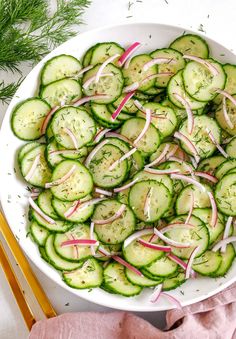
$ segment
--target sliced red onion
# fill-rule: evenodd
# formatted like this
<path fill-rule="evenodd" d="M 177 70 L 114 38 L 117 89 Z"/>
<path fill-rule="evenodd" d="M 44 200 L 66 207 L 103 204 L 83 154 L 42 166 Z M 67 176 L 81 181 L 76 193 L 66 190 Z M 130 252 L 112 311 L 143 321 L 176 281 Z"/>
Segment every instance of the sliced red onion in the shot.
<path fill-rule="evenodd" d="M 196 257 L 198 250 L 199 252 L 199 247 L 197 247 L 199 246 L 195 247 L 190 256 L 188 260 L 186 269 L 185 274 L 185 279 L 189 279 L 191 273 L 192 267 L 193 262 L 195 257 Z"/>
<path fill-rule="evenodd" d="M 91 246 L 89 245 L 98 246 L 99 244 L 99 242 L 95 240 L 87 239 L 71 239 L 73 240 L 68 240 L 61 243 L 61 247 L 66 247 L 76 245 Z"/>
<path fill-rule="evenodd" d="M 191 203 L 188 215 L 186 219 L 185 223 L 188 224 L 192 215 L 193 210 L 194 206 L 194 196 L 192 191 L 190 192 L 191 196 L 191 200 L 190 204 Z"/>
<path fill-rule="evenodd" d="M 177 93 L 173 93 L 173 94 L 178 101 L 183 105 L 187 113 L 188 119 L 188 133 L 191 135 L 193 131 L 194 127 L 194 116 L 192 110 L 188 101 L 183 97 Z"/>
<path fill-rule="evenodd" d="M 160 232 L 164 234 L 165 233 L 171 231 L 175 229 L 191 228 L 195 228 L 195 226 L 191 224 L 187 223 L 172 223 L 174 224 L 169 224 L 169 225 L 161 229 L 160 228 Z"/>
<path fill-rule="evenodd" d="M 116 132 L 108 132 L 107 134 L 106 132 L 106 137 L 112 137 L 120 139 L 130 144 L 131 145 L 133 145 L 133 142 L 126 137 Z"/>
<path fill-rule="evenodd" d="M 212 251 L 216 252 L 217 251 L 221 248 L 221 247 L 233 242 L 236 242 L 236 236 L 233 236 L 226 238 L 218 242 L 212 249 Z"/>
<path fill-rule="evenodd" d="M 106 250 L 106 249 L 101 246 L 100 245 L 98 251 L 104 256 L 111 256 L 111 253 Z"/>
<path fill-rule="evenodd" d="M 166 64 L 175 64 L 176 62 L 177 61 L 172 58 L 156 57 L 158 58 L 155 58 L 144 64 L 143 69 L 143 71 L 146 71 L 153 66 L 159 64 L 157 65 L 165 63 Z"/>
<path fill-rule="evenodd" d="M 198 176 L 208 180 L 214 183 L 217 183 L 218 181 L 218 179 L 214 176 L 206 172 L 199 171 L 195 171 L 194 174 L 196 176 Z"/>
<path fill-rule="evenodd" d="M 145 229 L 138 231 L 134 233 L 125 240 L 123 245 L 124 249 L 129 245 L 135 240 L 141 237 L 146 235 L 153 234 L 153 228 L 151 229 Z"/>
<path fill-rule="evenodd" d="M 198 166 L 198 163 L 194 157 L 190 157 L 191 162 L 195 170 Z"/>
<path fill-rule="evenodd" d="M 143 129 L 139 135 L 134 142 L 134 144 L 137 144 L 143 137 L 147 131 L 150 125 L 151 121 L 151 111 L 150 109 L 146 109 L 146 118 L 145 125 Z"/>
<path fill-rule="evenodd" d="M 175 73 L 169 72 L 163 72 L 161 73 L 153 74 L 148 76 L 145 78 L 140 82 L 140 86 L 151 80 L 152 80 L 161 76 L 170 76 L 174 74 Z"/>
<path fill-rule="evenodd" d="M 83 88 L 86 89 L 95 81 L 96 77 L 96 75 L 92 76 L 86 80 L 87 81 L 83 84 Z M 102 77 L 111 77 L 115 75 L 112 73 L 104 73 L 100 75 L 100 79 Z"/>
<path fill-rule="evenodd" d="M 113 113 L 111 117 L 113 121 L 117 118 L 120 113 L 127 102 L 131 99 L 135 92 L 134 91 L 129 93 L 123 98 L 123 99 L 118 107 Z"/>
<path fill-rule="evenodd" d="M 159 298 L 161 294 L 162 286 L 162 284 L 159 284 L 154 290 L 154 291 L 151 296 L 150 301 L 150 302 L 155 303 L 156 303 Z"/>
<path fill-rule="evenodd" d="M 78 144 L 77 139 L 75 135 L 69 128 L 65 127 L 64 129 L 65 131 L 69 136 L 73 144 L 75 149 L 77 150 L 78 148 Z"/>
<path fill-rule="evenodd" d="M 107 128 L 105 129 L 101 129 L 95 136 L 93 141 L 96 143 L 97 143 L 102 139 L 104 135 L 110 131 L 112 130 Z"/>
<path fill-rule="evenodd" d="M 94 222 L 91 222 L 90 227 L 90 238 L 91 240 L 95 240 L 94 237 Z M 92 246 L 91 244 L 90 248 L 92 255 L 95 256 L 96 254 L 93 244 Z"/>
<path fill-rule="evenodd" d="M 152 249 L 161 251 L 166 252 L 171 252 L 171 247 L 169 246 L 165 246 L 157 244 L 154 244 L 144 240 L 140 238 L 138 241 L 139 243 L 145 247 Z"/>
<path fill-rule="evenodd" d="M 118 65 L 121 66 L 125 65 L 124 64 L 127 60 L 141 45 L 141 43 L 140 42 L 136 42 L 134 43 L 125 50 L 125 51 L 120 57 L 118 61 Z"/>
<path fill-rule="evenodd" d="M 103 72 L 103 71 L 108 64 L 112 62 L 117 58 L 121 55 L 120 54 L 116 54 L 110 57 L 102 63 L 102 64 L 99 68 L 96 75 L 95 82 L 96 83 L 98 83 L 99 80 Z"/>
<path fill-rule="evenodd" d="M 144 215 L 147 216 L 147 219 L 150 219 L 150 204 L 153 188 L 154 187 L 151 187 L 148 192 L 145 200 L 144 207 Z"/>
<path fill-rule="evenodd" d="M 222 155 L 226 158 L 230 157 L 228 155 L 216 140 L 214 136 L 211 131 L 207 128 L 206 127 L 207 134 L 208 132 L 209 137 L 212 142 L 217 148 Z"/>
<path fill-rule="evenodd" d="M 126 208 L 126 205 L 124 204 L 122 204 L 118 211 L 111 217 L 107 219 L 103 220 L 93 220 L 94 223 L 100 225 L 104 225 L 112 222 L 117 219 L 121 217 L 121 216 L 124 212 Z"/>
<path fill-rule="evenodd" d="M 132 156 L 137 150 L 137 148 L 134 148 L 132 149 L 128 152 L 124 154 L 121 158 L 115 161 L 109 168 L 110 171 L 114 170 L 117 165 L 118 165 L 125 160 Z"/>
<path fill-rule="evenodd" d="M 108 198 L 93 198 L 95 199 L 91 199 L 82 203 L 77 206 L 76 210 L 82 210 L 90 206 L 92 206 L 98 203 L 107 199 Z"/>
<path fill-rule="evenodd" d="M 43 212 L 39 207 L 33 200 L 30 196 L 29 201 L 30 206 L 35 210 L 36 214 L 37 213 L 46 221 L 51 224 L 56 224 L 56 221 L 54 220 Z"/>
<path fill-rule="evenodd" d="M 80 204 L 80 200 L 76 201 L 75 201 L 71 207 L 64 213 L 64 216 L 67 218 L 71 217 L 75 212 Z"/>
<path fill-rule="evenodd" d="M 217 89 L 216 88 L 216 92 L 222 95 L 228 99 L 235 105 L 236 105 L 236 99 L 226 91 L 225 90 Z"/>
<path fill-rule="evenodd" d="M 73 258 L 77 260 L 79 259 L 79 255 L 78 246 L 74 245 L 73 248 Z M 68 240 L 75 240 L 75 238 L 72 233 L 68 232 L 64 234 L 66 235 L 64 236 L 66 236 Z"/>
<path fill-rule="evenodd" d="M 174 155 L 177 151 L 179 148 L 179 146 L 178 145 L 174 145 L 172 149 L 173 150 L 170 150 L 167 156 L 167 160 L 168 159 L 173 156 L 174 156 Z M 184 160 L 184 156 L 183 155 L 181 160 Z M 184 153 L 181 149 L 182 154 L 184 154 Z"/>
<path fill-rule="evenodd" d="M 226 98 L 225 96 L 223 97 L 222 106 L 223 112 L 226 123 L 230 129 L 233 129 L 234 127 L 234 125 L 230 119 L 229 115 L 228 115 L 226 102 Z"/>
<path fill-rule="evenodd" d="M 98 188 L 95 188 L 95 191 L 96 193 L 108 196 L 112 197 L 110 196 L 112 196 L 112 192 L 102 189 Z"/>
<path fill-rule="evenodd" d="M 130 85 L 123 88 L 123 93 L 127 93 L 132 92 L 137 90 L 140 85 L 139 82 L 134 82 L 136 83 L 133 83 Z"/>
<path fill-rule="evenodd" d="M 182 260 L 178 257 L 171 253 L 166 255 L 168 256 L 167 257 L 176 263 L 180 266 L 185 270 L 186 270 L 187 266 L 187 264 Z"/>
<path fill-rule="evenodd" d="M 184 60 L 185 59 L 188 59 L 199 63 L 206 67 L 214 76 L 216 76 L 220 73 L 219 72 L 216 67 L 211 64 L 211 63 L 206 60 L 196 56 L 190 55 L 183 55 Z"/>
<path fill-rule="evenodd" d="M 114 189 L 114 193 L 118 193 L 129 188 L 135 184 L 138 180 L 138 178 L 135 179 L 129 183 L 121 187 L 117 188 Z"/>
<path fill-rule="evenodd" d="M 185 165 L 187 168 L 189 173 L 192 173 L 193 171 L 190 165 L 189 165 L 183 160 L 173 156 L 171 157 L 169 157 L 168 160 L 170 161 L 174 161 L 180 163 L 181 165 Z"/>
<path fill-rule="evenodd" d="M 116 255 L 112 256 L 113 259 L 122 265 L 126 267 L 130 270 L 137 274 L 137 275 L 142 276 L 144 275 L 138 270 L 138 269 L 131 265 L 130 264 L 120 257 Z"/>
<path fill-rule="evenodd" d="M 178 173 L 181 171 L 178 169 L 165 169 L 161 170 L 145 167 L 144 166 L 144 171 L 152 174 L 162 175 L 165 174 L 172 174 L 170 175 Z"/>
<path fill-rule="evenodd" d="M 174 135 L 174 137 L 180 140 L 184 143 L 186 144 L 186 145 L 193 154 L 196 161 L 198 163 L 200 159 L 199 156 L 198 152 L 196 148 L 192 142 L 191 143 L 190 139 L 180 132 L 175 132 Z"/>
<path fill-rule="evenodd" d="M 170 300 L 172 303 L 176 305 L 176 308 L 181 309 L 182 309 L 182 306 L 178 299 L 167 293 L 163 292 L 161 292 L 161 296 L 163 296 Z"/>
<path fill-rule="evenodd" d="M 178 242 L 167 237 L 160 231 L 158 229 L 154 228 L 154 233 L 162 240 L 167 244 L 174 247 L 179 248 L 188 248 L 192 245 L 191 244 L 187 243 L 184 243 Z"/>
<path fill-rule="evenodd" d="M 188 176 L 180 174 L 171 174 L 171 178 L 174 179 L 181 180 L 189 183 L 194 185 L 204 192 L 206 191 L 206 188 L 200 183 L 194 179 Z"/>
<path fill-rule="evenodd" d="M 233 219 L 233 217 L 231 216 L 229 217 L 228 217 L 225 228 L 223 236 L 223 240 L 228 238 L 229 236 L 229 234 L 231 226 Z M 222 252 L 224 253 L 226 250 L 226 245 L 223 245 L 221 249 L 221 253 Z"/>
<path fill-rule="evenodd" d="M 36 169 L 39 162 L 40 156 L 40 154 L 38 154 L 35 158 L 32 165 L 30 169 L 25 177 L 25 180 L 28 181 L 29 181 L 35 172 Z"/>
<path fill-rule="evenodd" d="M 45 134 L 48 124 L 52 116 L 56 111 L 58 108 L 59 110 L 59 106 L 56 106 L 52 108 L 46 116 L 42 124 L 41 129 L 41 133 L 42 135 Z"/>
<path fill-rule="evenodd" d="M 106 99 L 110 97 L 109 95 L 103 94 L 97 94 L 90 96 L 86 96 L 78 100 L 73 103 L 73 106 L 77 107 L 83 105 L 83 104 L 92 100 L 101 99 Z"/>
<path fill-rule="evenodd" d="M 95 147 L 90 153 L 86 159 L 84 164 L 85 164 L 86 167 L 88 167 L 92 159 L 95 155 L 105 144 L 109 143 L 109 140 L 107 139 L 105 140 L 104 140 Z"/>
<path fill-rule="evenodd" d="M 82 69 L 77 73 L 77 77 L 79 77 L 80 76 L 94 67 L 94 65 L 88 65 L 88 66 Z"/>
<path fill-rule="evenodd" d="M 54 186 L 57 186 L 63 183 L 70 178 L 70 177 L 74 172 L 76 169 L 76 165 L 73 165 L 69 171 L 62 177 L 61 178 L 56 180 L 53 182 L 47 183 L 45 184 L 45 188 L 50 188 Z"/>
<path fill-rule="evenodd" d="M 170 144 L 166 144 L 164 148 L 159 157 L 158 157 L 153 161 L 144 167 L 147 168 L 148 168 L 158 164 L 164 159 L 165 159 L 170 147 Z"/>
<path fill-rule="evenodd" d="M 134 100 L 134 105 L 141 111 L 146 114 L 146 110 L 143 106 L 139 101 L 140 100 L 135 99 L 137 100 Z M 150 112 L 153 113 L 153 112 L 154 111 Z"/>
<path fill-rule="evenodd" d="M 152 234 L 148 241 L 149 242 L 151 243 L 152 242 L 156 241 L 158 238 L 159 237 L 155 234 Z"/>

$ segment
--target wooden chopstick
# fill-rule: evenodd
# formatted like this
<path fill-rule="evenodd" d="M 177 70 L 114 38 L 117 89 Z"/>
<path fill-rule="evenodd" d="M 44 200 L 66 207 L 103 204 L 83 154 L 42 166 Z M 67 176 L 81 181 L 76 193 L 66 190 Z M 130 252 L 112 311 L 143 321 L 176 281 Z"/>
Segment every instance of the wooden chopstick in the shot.
<path fill-rule="evenodd" d="M 0 230 L 5 240 L 13 255 L 15 260 L 18 264 L 20 269 L 23 274 L 25 279 L 30 287 L 37 301 L 46 317 L 49 318 L 53 317 L 57 315 L 50 302 L 47 296 L 41 286 L 30 266 L 20 247 L 11 230 L 2 214 L 0 212 Z"/>
<path fill-rule="evenodd" d="M 36 321 L 28 304 L 27 303 L 19 282 L 15 274 L 10 262 L 4 249 L 0 241 L 0 263 L 2 267 L 15 298 L 20 309 L 22 315 L 29 330 L 31 329 L 33 325 Z"/>

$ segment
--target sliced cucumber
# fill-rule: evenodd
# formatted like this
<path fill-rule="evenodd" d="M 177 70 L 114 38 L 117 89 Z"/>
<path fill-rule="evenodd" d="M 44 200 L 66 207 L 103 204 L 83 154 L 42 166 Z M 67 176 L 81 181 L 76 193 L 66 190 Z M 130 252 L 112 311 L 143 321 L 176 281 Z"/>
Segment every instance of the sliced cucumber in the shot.
<path fill-rule="evenodd" d="M 230 156 L 228 157 L 234 158 L 236 159 L 236 137 L 234 138 L 227 144 L 226 149 L 226 153 Z"/>
<path fill-rule="evenodd" d="M 61 54 L 63 55 L 56 56 L 47 61 L 44 66 L 41 72 L 41 84 L 44 86 L 50 83 L 63 78 L 74 77 L 78 74 L 77 73 L 81 70 L 81 65 L 79 60 L 74 57 L 70 55 L 69 55 Z"/>
<path fill-rule="evenodd" d="M 49 231 L 54 232 L 63 233 L 70 229 L 73 225 L 73 224 L 66 221 L 57 220 L 56 219 L 54 224 L 52 224 L 48 222 L 44 219 L 36 212 L 33 210 L 31 210 L 31 213 L 32 219 L 36 221 L 39 225 L 43 227 Z"/>
<path fill-rule="evenodd" d="M 138 109 L 135 105 L 134 103 L 134 99 L 132 98 L 130 98 L 127 103 L 123 106 L 122 111 L 122 112 L 130 114 L 133 114 L 137 113 Z M 125 95 L 126 94 L 122 94 L 117 100 L 113 102 L 113 105 L 116 109 L 120 105 L 122 100 L 124 99 Z"/>
<path fill-rule="evenodd" d="M 82 61 L 83 66 L 86 67 L 90 65 L 91 58 L 94 47 L 95 46 L 93 46 L 89 48 L 84 55 Z"/>
<path fill-rule="evenodd" d="M 18 159 L 19 163 L 21 162 L 23 158 L 28 152 L 41 145 L 40 143 L 33 141 L 34 142 L 30 142 L 22 146 L 19 151 L 18 155 Z"/>
<path fill-rule="evenodd" d="M 55 211 L 52 205 L 52 194 L 50 190 L 46 190 L 42 192 L 41 192 L 38 197 L 38 204 L 40 208 L 43 212 L 49 216 L 54 219 L 59 219 L 59 217 L 57 213 Z"/>
<path fill-rule="evenodd" d="M 144 287 L 150 287 L 158 285 L 162 280 L 160 279 L 159 281 L 150 279 L 144 276 L 140 276 L 136 274 L 136 273 L 126 268 L 125 271 L 126 278 L 127 278 L 129 282 L 135 285 L 138 285 Z"/>
<path fill-rule="evenodd" d="M 144 170 L 143 170 L 139 172 L 138 172 L 134 175 L 133 180 L 137 179 L 139 181 L 154 180 L 158 182 L 159 183 L 161 183 L 169 190 L 170 194 L 173 194 L 174 190 L 173 189 L 173 182 L 169 175 L 161 174 L 163 175 L 149 173 Z"/>
<path fill-rule="evenodd" d="M 58 151 L 58 144 L 55 139 L 56 138 L 52 137 L 50 142 L 48 143 L 46 147 L 45 154 L 47 161 L 50 167 L 53 168 L 57 165 L 64 160 L 64 159 L 61 154 L 57 154 L 56 152 Z"/>
<path fill-rule="evenodd" d="M 13 133 L 19 138 L 23 140 L 35 140 L 40 138 L 42 134 L 41 129 L 44 120 L 47 115 L 51 109 L 49 105 L 46 101 L 39 98 L 31 98 L 22 102 L 16 106 L 12 114 L 11 119 L 11 125 Z"/>
<path fill-rule="evenodd" d="M 236 216 L 236 173 L 231 173 L 233 174 L 228 174 L 223 177 L 217 184 L 215 192 L 215 197 L 218 208 L 222 213 L 227 215 L 230 216 Z"/>
<path fill-rule="evenodd" d="M 236 167 L 236 159 L 231 159 L 223 162 L 221 163 L 223 164 L 219 165 L 215 173 L 215 176 L 219 179 L 220 179 L 226 174 L 228 174 L 228 172 L 235 169 Z"/>
<path fill-rule="evenodd" d="M 112 113 L 111 113 L 106 105 L 105 105 L 93 103 L 92 102 L 91 107 L 94 119 L 101 125 L 105 127 L 111 128 L 115 128 L 119 127 L 121 123 L 122 122 L 117 119 L 114 121 L 112 121 L 112 116 L 111 118 Z"/>
<path fill-rule="evenodd" d="M 223 104 L 220 105 L 215 114 L 215 117 L 217 121 L 221 128 L 227 132 L 229 134 L 233 136 L 236 135 L 236 106 L 228 99 L 226 99 L 226 110 L 228 114 L 229 118 L 233 125 L 233 128 L 231 129 L 226 121 L 224 117 L 223 108 Z M 236 94 L 235 94 L 233 95 L 232 95 L 235 100 L 236 98 Z"/>
<path fill-rule="evenodd" d="M 130 176 L 132 177 L 136 172 L 141 170 L 144 166 L 144 158 L 142 156 L 140 151 L 136 151 L 135 154 L 134 152 L 131 158 L 131 163 Z"/>
<path fill-rule="evenodd" d="M 69 104 L 73 102 L 74 101 L 76 101 L 82 97 L 82 91 L 81 86 L 79 82 L 73 79 L 71 79 L 65 78 L 67 79 L 63 79 L 55 81 L 49 84 L 42 88 L 40 92 L 40 96 L 53 107 L 58 106 L 60 106 L 62 102 L 65 102 L 65 104 Z"/>
<path fill-rule="evenodd" d="M 91 58 L 89 64 L 92 65 L 96 65 L 105 61 L 110 57 L 116 54 L 120 54 L 119 55 L 123 54 L 124 50 L 120 45 L 115 42 L 101 42 L 103 43 L 99 43 L 94 46 L 93 47 L 91 53 Z M 114 60 L 113 63 L 116 63 L 119 57 L 116 57 L 118 58 Z"/>
<path fill-rule="evenodd" d="M 162 277 L 168 277 L 173 275 L 177 272 L 178 266 L 174 261 L 168 258 L 168 256 L 163 256 L 163 257 L 157 260 L 146 266 L 145 266 L 144 270 L 149 273 L 155 276 Z"/>
<path fill-rule="evenodd" d="M 96 205 L 94 213 L 92 219 L 95 223 L 95 231 L 98 237 L 103 243 L 108 244 L 118 244 L 123 242 L 135 229 L 135 218 L 133 213 L 131 209 L 127 206 L 121 216 L 112 222 L 102 225 L 96 224 L 96 220 L 104 220 L 108 219 L 112 216 L 121 208 L 122 204 L 115 200 L 105 200 Z"/>
<path fill-rule="evenodd" d="M 178 287 L 183 284 L 186 280 L 185 279 L 185 274 L 183 272 L 179 271 L 174 277 L 169 277 L 169 278 L 164 280 L 163 283 L 162 288 L 165 292 L 166 291 L 172 290 Z"/>
<path fill-rule="evenodd" d="M 146 181 L 141 181 L 134 184 L 131 188 L 129 194 L 129 203 L 136 217 L 140 220 L 147 222 L 153 222 L 159 220 L 168 209 L 171 203 L 172 198 L 170 193 L 168 189 L 163 184 L 158 182 L 154 180 L 148 180 Z M 146 210 L 145 206 L 147 203 L 148 198 L 148 207 Z"/>
<path fill-rule="evenodd" d="M 202 275 L 209 276 L 214 275 L 214 274 L 219 268 L 221 264 L 222 260 L 221 254 L 219 252 L 207 251 L 204 253 L 199 257 L 195 259 L 194 260 L 192 267 L 194 270 Z"/>
<path fill-rule="evenodd" d="M 218 156 L 213 156 L 206 159 L 204 159 L 199 163 L 198 168 L 199 171 L 207 172 L 214 175 L 215 172 L 221 164 L 225 161 L 225 157 L 220 155 L 216 155 Z"/>
<path fill-rule="evenodd" d="M 77 269 L 72 272 L 64 272 L 62 275 L 64 282 L 68 285 L 73 288 L 80 289 L 85 289 L 98 287 L 102 284 L 103 280 L 103 270 L 101 266 L 96 259 L 89 259 L 83 263 L 82 267 L 81 267 Z"/>
<path fill-rule="evenodd" d="M 104 281 L 105 285 L 109 288 L 109 290 L 127 297 L 131 297 L 132 296 L 137 295 L 142 291 L 142 287 L 131 283 L 129 281 L 126 277 L 125 272 L 125 267 L 120 264 L 115 262 L 111 262 L 104 270 Z"/>
<path fill-rule="evenodd" d="M 225 275 L 229 270 L 230 269 L 235 258 L 235 250 L 233 245 L 232 244 L 228 244 L 225 252 L 221 252 L 221 256 L 222 260 L 220 265 L 218 269 L 213 274 L 214 277 L 220 277 L 225 276 Z"/>
<path fill-rule="evenodd" d="M 207 58 L 209 54 L 209 48 L 207 42 L 201 37 L 197 35 L 189 34 L 184 34 L 173 41 L 170 45 L 170 47 L 184 54 L 192 55 L 195 56 L 203 58 Z"/>
<path fill-rule="evenodd" d="M 47 238 L 49 234 L 48 230 L 42 227 L 35 221 L 32 221 L 30 225 L 30 233 L 32 236 L 35 242 L 40 246 L 44 246 Z"/>

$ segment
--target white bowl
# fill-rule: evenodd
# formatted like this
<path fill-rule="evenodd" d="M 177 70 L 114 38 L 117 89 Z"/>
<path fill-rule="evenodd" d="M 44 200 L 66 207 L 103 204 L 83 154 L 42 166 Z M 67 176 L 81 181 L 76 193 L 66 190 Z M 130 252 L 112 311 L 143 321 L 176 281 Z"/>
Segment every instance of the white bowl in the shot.
<path fill-rule="evenodd" d="M 40 256 L 36 245 L 27 236 L 27 231 L 28 193 L 26 189 L 26 184 L 20 175 L 16 159 L 16 154 L 19 147 L 23 145 L 23 142 L 15 137 L 11 131 L 10 122 L 10 118 L 12 110 L 17 103 L 29 97 L 36 95 L 39 82 L 39 74 L 45 61 L 56 55 L 64 53 L 73 55 L 76 57 L 81 58 L 85 51 L 94 44 L 104 41 L 115 41 L 126 47 L 135 41 L 139 41 L 143 44 L 138 53 L 151 51 L 158 48 L 168 47 L 171 41 L 185 32 L 182 28 L 159 24 L 143 23 L 137 23 L 117 26 L 113 26 L 89 31 L 81 34 L 63 44 L 48 55 L 33 69 L 23 82 L 11 102 L 6 113 L 2 126 L 0 134 L 0 194 L 2 206 L 7 220 L 12 230 L 24 251 L 37 267 L 49 277 L 57 284 L 70 291 L 77 296 L 98 304 L 118 309 L 134 311 L 158 311 L 170 309 L 174 306 L 165 299 L 161 297 L 155 305 L 149 301 L 152 290 L 147 288 L 138 296 L 130 298 L 110 294 L 100 289 L 94 289 L 90 292 L 87 290 L 78 290 L 70 288 L 62 281 L 59 273 L 45 262 Z M 225 277 L 216 279 L 200 277 L 194 280 L 189 280 L 177 289 L 169 292 L 181 302 L 183 306 L 191 304 L 207 298 L 222 290 L 231 284 L 236 280 L 236 262 Z M 236 57 L 228 50 L 216 42 L 210 39 L 206 39 L 209 43 L 211 55 L 221 62 L 236 63 Z"/>

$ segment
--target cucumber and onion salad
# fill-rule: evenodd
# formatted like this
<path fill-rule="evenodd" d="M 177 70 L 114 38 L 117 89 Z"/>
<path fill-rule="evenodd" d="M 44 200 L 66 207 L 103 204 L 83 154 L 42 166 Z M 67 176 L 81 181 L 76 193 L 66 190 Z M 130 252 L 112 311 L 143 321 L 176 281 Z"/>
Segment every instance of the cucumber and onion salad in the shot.
<path fill-rule="evenodd" d="M 120 294 L 127 297 L 139 294 L 143 288 L 155 288 L 150 301 L 156 302 L 161 295 L 168 296 L 164 291 L 174 289 L 197 275 L 216 277 L 224 276 L 230 268 L 235 257 L 234 243 L 236 239 L 233 225 L 236 214 L 236 98 L 235 65 L 223 65 L 209 55 L 207 42 L 197 35 L 188 34 L 179 37 L 168 46 L 148 53 L 138 54 L 139 41 L 125 49 L 115 42 L 99 43 L 89 49 L 81 61 L 70 55 L 58 55 L 46 62 L 41 72 L 39 91 L 36 96 L 20 103 L 14 110 L 11 117 L 12 131 L 18 138 L 27 141 L 18 152 L 18 162 L 23 177 L 32 188 L 29 204 L 30 235 L 39 247 L 42 258 L 61 272 L 62 278 L 69 286 L 79 289 L 100 287 L 109 293 Z"/>

